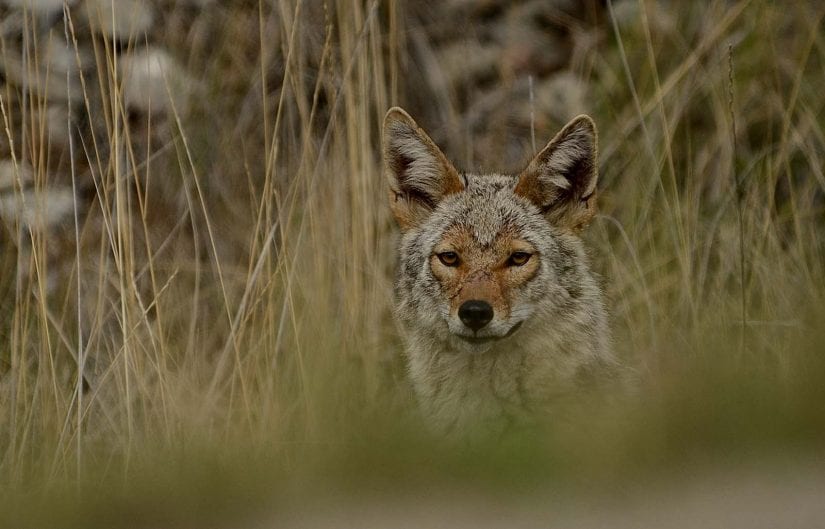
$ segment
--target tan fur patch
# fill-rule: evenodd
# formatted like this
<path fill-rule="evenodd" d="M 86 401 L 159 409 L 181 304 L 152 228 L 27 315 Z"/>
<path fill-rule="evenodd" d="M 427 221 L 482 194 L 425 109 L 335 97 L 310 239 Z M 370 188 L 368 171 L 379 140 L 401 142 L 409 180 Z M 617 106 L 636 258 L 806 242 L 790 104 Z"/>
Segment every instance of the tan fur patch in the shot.
<path fill-rule="evenodd" d="M 507 319 L 510 314 L 512 291 L 530 280 L 538 271 L 540 257 L 535 249 L 528 243 L 515 237 L 513 231 L 507 230 L 500 232 L 489 246 L 483 246 L 474 239 L 471 230 L 464 227 L 454 227 L 446 232 L 441 241 L 436 246 L 430 260 L 432 270 L 450 301 L 450 312 L 454 316 L 462 304 L 470 300 L 478 300 L 485 301 L 493 307 L 496 319 Z M 452 267 L 442 264 L 437 254 L 448 251 L 457 253 L 459 257 L 459 265 Z M 518 251 L 530 253 L 530 258 L 523 266 L 512 266 L 509 261 L 512 254 Z"/>

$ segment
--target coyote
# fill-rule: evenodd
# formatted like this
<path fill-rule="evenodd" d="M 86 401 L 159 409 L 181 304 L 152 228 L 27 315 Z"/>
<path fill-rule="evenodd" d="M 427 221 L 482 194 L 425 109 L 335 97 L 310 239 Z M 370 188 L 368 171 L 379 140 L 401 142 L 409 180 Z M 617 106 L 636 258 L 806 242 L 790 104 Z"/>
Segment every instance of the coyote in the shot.
<path fill-rule="evenodd" d="M 592 272 L 579 234 L 595 215 L 597 171 L 597 132 L 592 118 L 582 115 L 569 122 L 519 174 L 476 174 L 457 170 L 424 131 L 402 108 L 390 108 L 383 123 L 384 172 L 389 184 L 389 206 L 401 230 L 394 311 L 405 344 L 408 372 L 423 412 L 438 431 L 451 432 L 510 423 L 535 416 L 544 406 L 572 392 L 583 379 L 614 363 L 602 293 Z"/>

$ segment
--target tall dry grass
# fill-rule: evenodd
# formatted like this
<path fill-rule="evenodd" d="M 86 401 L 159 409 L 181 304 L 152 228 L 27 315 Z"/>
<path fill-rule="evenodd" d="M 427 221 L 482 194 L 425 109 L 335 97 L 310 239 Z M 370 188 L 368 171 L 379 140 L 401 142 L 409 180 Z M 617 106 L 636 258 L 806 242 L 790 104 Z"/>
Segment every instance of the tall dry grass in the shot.
<path fill-rule="evenodd" d="M 381 206 L 382 184 L 373 144 L 383 111 L 393 101 L 385 81 L 393 75 L 385 47 L 400 37 L 386 28 L 399 16 L 395 4 L 309 6 L 302 2 L 269 8 L 263 4 L 219 11 L 208 23 L 229 25 L 210 55 L 188 57 L 193 69 L 204 72 L 198 100 L 187 109 L 172 106 L 166 125 L 172 130 L 169 142 L 156 146 L 152 129 L 134 131 L 123 99 L 116 61 L 125 59 L 104 41 L 94 43 L 96 69 L 82 80 L 85 109 L 105 122 L 106 135 L 73 147 L 72 178 L 90 180 L 95 198 L 77 206 L 77 236 L 69 231 L 68 271 L 56 270 L 62 283 L 50 289 L 49 281 L 55 250 L 37 230 L 16 229 L 3 275 L 5 348 L 2 401 L 4 481 L 14 485 L 32 474 L 55 479 L 82 473 L 84 467 L 114 464 L 123 470 L 144 441 L 176 443 L 191 436 L 215 440 L 275 434 L 310 438 L 319 427 L 318 384 L 329 379 L 359 377 L 358 387 L 342 387 L 353 407 L 372 398 L 382 382 L 378 374 L 390 354 L 386 346 L 389 254 L 386 237 L 390 225 Z M 24 138 L 23 150 L 36 144 L 28 138 L 39 133 L 31 108 L 5 109 L 22 113 L 20 129 L 7 134 Z M 233 72 L 235 53 L 257 53 Z M 36 160 L 45 155 L 26 151 L 20 158 Z M 76 45 L 73 23 L 68 20 L 66 32 Z M 41 170 L 38 187 L 50 185 Z M 281 72 L 270 64 L 283 56 Z"/>
<path fill-rule="evenodd" d="M 221 447 L 241 446 L 291 476 L 322 462 L 348 475 L 376 470 L 362 450 L 379 450 L 381 465 L 409 470 L 420 464 L 466 469 L 462 456 L 431 456 L 440 444 L 418 435 L 389 312 L 395 237 L 385 203 L 377 146 L 383 112 L 421 87 L 406 73 L 409 35 L 418 30 L 401 3 L 332 0 L 323 5 L 307 1 L 216 5 L 195 19 L 190 37 L 167 34 L 181 60 L 199 77 L 196 95 L 183 105 L 173 103 L 164 122 L 137 127 L 124 102 L 116 63 L 124 57 L 104 41 L 94 41 L 94 69 L 83 76 L 82 95 L 90 119 L 104 121 L 106 133 L 72 144 L 69 178 L 77 191 L 76 210 L 59 236 L 21 224 L 9 226 L 0 259 L 0 486 L 7 491 L 58 488 L 64 483 L 126 483 L 177 454 L 202 453 L 220 460 Z M 600 35 L 573 66 L 589 87 L 589 109 L 601 130 L 601 214 L 586 235 L 609 297 L 616 348 L 643 380 L 640 398 L 609 414 L 596 409 L 564 421 L 562 429 L 522 449 L 521 472 L 533 461 L 598 477 L 699 453 L 815 445 L 825 432 L 817 381 L 823 372 L 819 324 L 825 308 L 823 130 L 825 35 L 822 8 L 814 2 L 780 6 L 763 0 L 672 4 L 623 2 L 619 14 L 609 2 Z M 35 168 L 35 197 L 54 186 L 42 124 L 43 102 L 7 87 L 0 93 L 8 151 Z M 376 437 L 387 444 L 367 449 L 358 442 Z M 30 41 L 26 60 L 36 61 L 37 43 Z M 76 30 L 68 19 L 64 32 L 74 44 Z"/>

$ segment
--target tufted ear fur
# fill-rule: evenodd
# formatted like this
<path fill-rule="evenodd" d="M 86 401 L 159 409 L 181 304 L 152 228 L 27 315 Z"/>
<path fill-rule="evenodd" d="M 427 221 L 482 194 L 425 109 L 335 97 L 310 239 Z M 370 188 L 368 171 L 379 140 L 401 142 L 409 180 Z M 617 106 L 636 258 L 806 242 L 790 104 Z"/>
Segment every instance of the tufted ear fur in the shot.
<path fill-rule="evenodd" d="M 586 226 L 596 214 L 597 152 L 597 136 L 596 127 L 591 118 L 585 115 L 580 115 L 569 122 L 530 163 L 520 175 L 514 192 L 526 198 L 541 210 L 551 224 L 578 232 Z"/>
<path fill-rule="evenodd" d="M 464 187 L 457 171 L 431 139 L 404 110 L 398 107 L 393 107 L 387 113 L 384 120 L 382 137 L 384 166 L 384 172 L 389 184 L 389 196 L 391 209 L 402 230 L 406 230 L 421 223 L 446 195 L 461 191 Z"/>

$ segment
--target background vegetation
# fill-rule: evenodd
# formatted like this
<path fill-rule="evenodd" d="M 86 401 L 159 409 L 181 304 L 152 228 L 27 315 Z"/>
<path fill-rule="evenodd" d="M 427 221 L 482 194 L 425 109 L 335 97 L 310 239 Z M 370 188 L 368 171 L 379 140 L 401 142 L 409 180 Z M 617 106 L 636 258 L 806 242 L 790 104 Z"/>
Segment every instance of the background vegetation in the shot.
<path fill-rule="evenodd" d="M 0 240 L 0 509 L 7 526 L 218 526 L 267 516 L 349 490 L 385 497 L 420 490 L 557 491 L 578 498 L 649 480 L 694 474 L 696 468 L 799 468 L 817 469 L 825 433 L 825 335 L 825 133 L 825 9 L 817 2 L 722 1 L 588 3 L 571 23 L 560 6 L 566 60 L 548 69 L 572 79 L 558 98 L 542 103 L 540 67 L 512 67 L 507 54 L 494 55 L 492 74 L 467 80 L 475 60 L 528 29 L 506 30 L 511 4 L 486 2 L 462 24 L 444 6 L 385 1 L 156 3 L 151 29 L 112 36 L 101 29 L 114 15 L 80 2 L 44 25 L 36 11 L 4 1 L 1 153 L 12 176 L 2 181 L 4 234 Z M 515 169 L 563 123 L 579 110 L 591 114 L 600 128 L 601 213 L 586 235 L 610 301 L 616 349 L 643 381 L 635 395 L 608 405 L 584 402 L 559 410 L 559 421 L 527 436 L 476 446 L 455 446 L 429 436 L 414 411 L 389 310 L 395 232 L 387 211 L 377 149 L 382 115 L 391 104 L 404 104 L 463 167 Z M 49 75 L 25 84 L 26 72 L 48 72 L 48 42 L 67 43 L 76 66 L 58 86 L 74 104 L 53 130 Z M 162 84 L 131 87 L 127 61 L 160 46 L 173 66 L 160 68 Z M 463 28 L 465 52 L 457 63 L 440 54 L 441 42 Z M 498 116 L 503 106 L 528 117 L 528 122 Z M 23 77 L 13 75 L 14 60 L 23 64 Z M 494 101 L 480 110 L 472 101 Z"/>

